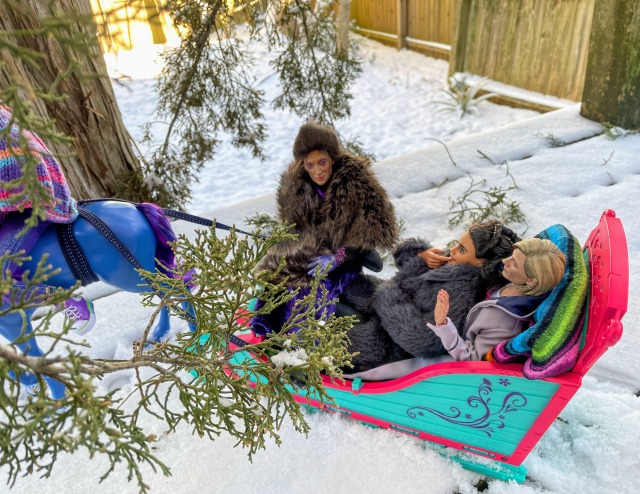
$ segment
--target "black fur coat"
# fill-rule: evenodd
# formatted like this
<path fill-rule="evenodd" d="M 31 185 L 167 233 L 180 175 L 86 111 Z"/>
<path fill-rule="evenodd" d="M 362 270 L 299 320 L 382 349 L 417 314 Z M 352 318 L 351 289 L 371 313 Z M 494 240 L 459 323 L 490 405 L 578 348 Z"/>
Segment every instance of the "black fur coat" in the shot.
<path fill-rule="evenodd" d="M 275 271 L 282 255 L 286 261 L 284 276 L 288 276 L 288 287 L 308 286 L 309 279 L 307 266 L 314 257 L 325 254 L 331 254 L 341 247 L 346 247 L 347 251 L 366 252 L 376 248 L 393 249 L 398 238 L 398 227 L 393 206 L 384 190 L 371 170 L 369 162 L 363 158 L 348 155 L 339 158 L 333 163 L 332 176 L 326 189 L 324 199 L 320 197 L 306 171 L 295 160 L 282 175 L 277 193 L 277 204 L 280 221 L 295 225 L 295 231 L 299 236 L 297 240 L 283 242 L 273 247 L 260 263 L 257 268 Z"/>
<path fill-rule="evenodd" d="M 412 357 L 433 357 L 446 353 L 439 338 L 426 326 L 426 322 L 435 323 L 434 310 L 438 291 L 443 288 L 450 293 L 450 309 L 448 315 L 461 332 L 464 327 L 466 316 L 470 309 L 486 296 L 486 287 L 482 281 L 479 268 L 467 265 L 445 266 L 432 270 L 416 254 L 431 247 L 427 243 L 416 239 L 411 239 L 402 243 L 394 255 L 399 270 L 395 276 L 388 281 L 370 280 L 368 284 L 353 284 L 344 296 L 352 306 L 370 318 L 364 322 L 356 324 L 349 333 L 350 343 L 349 352 L 361 352 L 352 361 L 362 369 L 369 368 Z"/>

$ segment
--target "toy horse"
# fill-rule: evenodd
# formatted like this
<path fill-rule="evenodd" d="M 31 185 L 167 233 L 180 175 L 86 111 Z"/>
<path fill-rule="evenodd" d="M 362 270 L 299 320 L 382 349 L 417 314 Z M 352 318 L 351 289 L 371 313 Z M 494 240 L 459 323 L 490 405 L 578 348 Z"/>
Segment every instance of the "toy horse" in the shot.
<path fill-rule="evenodd" d="M 60 271 L 49 280 L 50 285 L 69 289 L 80 279 L 84 285 L 99 280 L 127 292 L 141 292 L 150 290 L 136 269 L 140 268 L 153 272 L 156 268 L 169 274 L 174 264 L 174 256 L 168 243 L 174 241 L 176 237 L 162 209 L 152 204 L 145 203 L 137 205 L 128 202 L 113 200 L 106 200 L 80 204 L 78 218 L 70 224 L 50 224 L 45 227 L 29 254 L 32 259 L 21 266 L 22 271 L 34 271 L 43 254 L 48 254 L 48 263 Z M 0 334 L 12 343 L 22 335 L 23 318 L 17 311 L 0 317 Z M 159 321 L 150 337 L 151 341 L 162 341 L 170 327 L 167 307 L 161 311 Z M 42 352 L 33 338 L 16 346 L 23 352 L 32 356 L 41 356 Z M 64 396 L 64 388 L 58 381 L 47 379 L 52 395 L 57 398 Z M 26 311 L 26 334 L 33 332 L 31 318 L 36 309 L 30 309 Z M 21 382 L 26 385 L 35 384 L 33 376 L 21 376 Z M 2 228 L 0 235 L 7 230 Z M 3 303 L 3 309 L 9 304 Z"/>
<path fill-rule="evenodd" d="M 0 254 L 23 252 L 32 259 L 19 266 L 9 260 L 3 260 L 2 271 L 17 280 L 25 270 L 34 271 L 43 255 L 48 254 L 48 263 L 60 271 L 48 280 L 51 286 L 70 288 L 79 280 L 83 286 L 99 280 L 125 291 L 140 292 L 150 290 L 137 270 L 155 271 L 156 267 L 170 277 L 175 266 L 174 254 L 169 244 L 177 239 L 165 214 L 209 225 L 213 222 L 181 213 L 166 210 L 149 203 L 137 204 L 116 200 L 95 200 L 77 204 L 71 195 L 60 165 L 45 144 L 35 133 L 20 127 L 14 119 L 12 109 L 0 102 L 0 237 Z M 30 217 L 34 205 L 18 179 L 24 175 L 26 166 L 33 166 L 42 188 L 48 192 L 51 199 L 42 201 L 39 205 L 45 219 L 23 234 L 25 223 Z M 35 308 L 22 312 L 14 311 L 0 317 L 0 334 L 11 343 L 33 332 L 31 321 Z M 168 309 L 164 307 L 150 340 L 161 341 L 169 329 Z M 31 356 L 43 355 L 35 339 L 14 344 L 24 353 Z M 65 390 L 62 384 L 52 379 L 46 379 L 54 398 L 64 397 Z M 34 375 L 20 375 L 20 381 L 26 385 L 36 385 Z M 10 300 L 3 295 L 2 310 L 10 308 Z"/>

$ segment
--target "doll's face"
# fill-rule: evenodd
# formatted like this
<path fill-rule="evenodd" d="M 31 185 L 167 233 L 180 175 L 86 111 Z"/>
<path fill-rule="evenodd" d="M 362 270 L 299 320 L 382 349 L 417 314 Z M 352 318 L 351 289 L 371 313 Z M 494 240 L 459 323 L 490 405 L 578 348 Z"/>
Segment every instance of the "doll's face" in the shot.
<path fill-rule="evenodd" d="M 503 277 L 515 285 L 523 285 L 531 283 L 533 279 L 528 277 L 526 274 L 524 265 L 526 260 L 526 256 L 520 249 L 516 248 L 510 257 L 503 259 L 504 268 L 502 272 Z"/>
<path fill-rule="evenodd" d="M 474 266 L 479 266 L 484 263 L 484 259 L 480 259 L 476 257 L 476 250 L 472 240 L 468 232 L 464 232 L 455 246 L 450 249 L 450 259 L 449 264 L 466 264 Z"/>
<path fill-rule="evenodd" d="M 329 180 L 331 178 L 333 161 L 326 151 L 318 150 L 314 150 L 307 155 L 303 162 L 305 170 L 308 172 L 310 177 L 313 182 L 320 186 L 325 185 Z"/>

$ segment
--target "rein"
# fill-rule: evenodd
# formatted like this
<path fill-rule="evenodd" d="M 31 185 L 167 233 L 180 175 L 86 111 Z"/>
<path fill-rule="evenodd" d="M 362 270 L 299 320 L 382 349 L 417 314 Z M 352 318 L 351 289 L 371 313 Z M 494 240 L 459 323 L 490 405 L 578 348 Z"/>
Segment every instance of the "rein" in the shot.
<path fill-rule="evenodd" d="M 266 236 L 258 235 L 238 229 L 233 226 L 230 226 L 198 216 L 183 212 L 166 208 L 162 208 L 165 214 L 170 217 L 209 227 L 213 226 L 217 229 L 229 231 L 233 230 L 239 233 L 251 236 L 257 236 L 260 238 L 267 238 Z M 140 203 L 117 198 L 111 199 L 107 199 L 101 198 L 99 199 L 91 199 L 78 201 L 78 205 L 107 201 L 114 201 L 128 203 L 136 206 Z"/>

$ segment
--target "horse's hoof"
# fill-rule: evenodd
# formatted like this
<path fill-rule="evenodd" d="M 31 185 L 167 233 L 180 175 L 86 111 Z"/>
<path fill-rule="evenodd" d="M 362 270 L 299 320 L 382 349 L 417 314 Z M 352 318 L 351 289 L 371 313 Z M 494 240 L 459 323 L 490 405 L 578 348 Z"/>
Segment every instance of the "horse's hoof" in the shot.
<path fill-rule="evenodd" d="M 22 385 L 22 389 L 29 395 L 32 396 L 36 396 L 38 395 L 40 391 L 40 387 L 39 383 L 35 383 L 35 384 Z"/>

